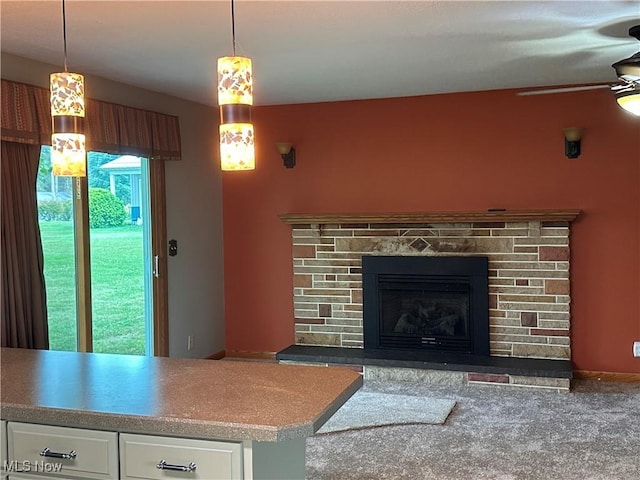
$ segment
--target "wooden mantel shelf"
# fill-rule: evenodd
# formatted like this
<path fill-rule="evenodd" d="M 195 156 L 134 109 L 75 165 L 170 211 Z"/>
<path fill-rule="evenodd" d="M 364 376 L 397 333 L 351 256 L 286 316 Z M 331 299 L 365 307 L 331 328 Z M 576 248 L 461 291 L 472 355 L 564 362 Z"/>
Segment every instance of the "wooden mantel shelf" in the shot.
<path fill-rule="evenodd" d="M 539 221 L 552 222 L 571 222 L 580 214 L 580 210 L 515 210 L 491 209 L 486 211 L 470 212 L 453 212 L 397 213 L 378 213 L 374 214 L 364 213 L 341 214 L 331 213 L 326 214 L 318 213 L 301 214 L 295 213 L 282 214 L 278 217 L 287 224 L 348 224 L 352 223 L 365 224 L 433 223 L 497 222 Z"/>

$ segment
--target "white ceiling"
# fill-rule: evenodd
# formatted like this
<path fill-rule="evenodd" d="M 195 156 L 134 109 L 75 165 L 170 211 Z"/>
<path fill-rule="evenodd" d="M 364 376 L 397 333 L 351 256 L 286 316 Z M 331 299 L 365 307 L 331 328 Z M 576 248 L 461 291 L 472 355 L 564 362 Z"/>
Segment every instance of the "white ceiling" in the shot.
<path fill-rule="evenodd" d="M 252 57 L 255 82 L 255 105 L 280 104 L 407 96 L 437 93 L 611 82 L 617 81 L 611 64 L 640 51 L 640 43 L 627 35 L 629 27 L 640 23 L 640 0 L 576 1 L 303 1 L 259 1 L 235 0 L 236 54 Z M 232 54 L 230 0 L 188 1 L 100 1 L 66 0 L 68 61 L 69 71 L 95 75 L 202 103 L 216 106 L 216 58 Z M 33 1 L 1 0 L 1 51 L 62 67 L 63 57 L 61 0 Z"/>

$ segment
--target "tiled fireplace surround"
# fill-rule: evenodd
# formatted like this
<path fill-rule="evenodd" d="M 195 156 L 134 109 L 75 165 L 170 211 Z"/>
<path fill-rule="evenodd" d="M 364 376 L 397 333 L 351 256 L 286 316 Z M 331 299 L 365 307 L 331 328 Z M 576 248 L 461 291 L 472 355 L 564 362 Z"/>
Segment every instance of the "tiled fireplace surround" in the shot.
<path fill-rule="evenodd" d="M 570 343 L 570 262 L 569 225 L 579 212 L 566 210 L 538 211 L 498 211 L 412 214 L 347 215 L 289 214 L 280 217 L 292 226 L 295 333 L 295 345 L 362 349 L 363 336 L 361 260 L 363 255 L 487 256 L 489 265 L 489 305 L 490 355 L 493 360 L 542 359 L 568 362 L 571 358 Z M 378 373 L 395 371 L 414 376 L 420 374 L 429 380 L 446 378 L 455 381 L 523 385 L 568 390 L 571 379 L 564 375 L 525 373 L 516 368 L 514 373 L 504 369 L 497 373 L 486 373 L 494 370 L 468 368 L 445 373 L 447 369 L 439 367 L 436 372 L 427 368 L 417 372 L 398 369 L 378 369 Z M 374 367 L 365 367 L 365 373 L 377 371 Z"/>

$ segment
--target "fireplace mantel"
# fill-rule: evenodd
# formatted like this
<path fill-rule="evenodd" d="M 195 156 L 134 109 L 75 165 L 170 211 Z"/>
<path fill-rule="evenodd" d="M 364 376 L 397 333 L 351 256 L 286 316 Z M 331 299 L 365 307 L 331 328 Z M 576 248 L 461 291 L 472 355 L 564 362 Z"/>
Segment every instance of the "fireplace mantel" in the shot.
<path fill-rule="evenodd" d="M 349 214 L 325 213 L 290 213 L 278 215 L 281 220 L 289 224 L 347 224 L 352 223 L 375 224 L 422 223 L 452 223 L 475 222 L 516 222 L 520 221 L 571 222 L 580 214 L 580 210 L 572 209 L 537 210 L 520 210 L 490 209 L 486 211 L 466 212 L 382 213 L 353 213 Z"/>

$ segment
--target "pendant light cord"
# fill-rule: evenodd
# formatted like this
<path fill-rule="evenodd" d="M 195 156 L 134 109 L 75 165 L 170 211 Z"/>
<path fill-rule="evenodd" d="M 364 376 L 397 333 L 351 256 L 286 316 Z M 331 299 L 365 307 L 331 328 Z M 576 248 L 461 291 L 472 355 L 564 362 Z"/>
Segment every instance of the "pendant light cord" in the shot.
<path fill-rule="evenodd" d="M 64 69 L 66 73 L 68 71 L 67 64 L 67 49 L 66 28 L 66 21 L 65 4 L 65 0 L 62 0 L 62 6 L 63 28 L 63 34 L 64 56 Z"/>
<path fill-rule="evenodd" d="M 235 25 L 234 4 L 234 0 L 231 0 L 231 10 L 232 30 L 232 49 L 233 55 L 235 58 L 236 54 L 236 50 L 235 29 Z"/>

